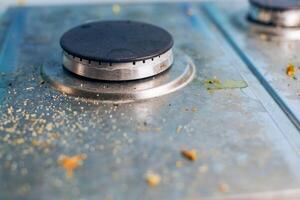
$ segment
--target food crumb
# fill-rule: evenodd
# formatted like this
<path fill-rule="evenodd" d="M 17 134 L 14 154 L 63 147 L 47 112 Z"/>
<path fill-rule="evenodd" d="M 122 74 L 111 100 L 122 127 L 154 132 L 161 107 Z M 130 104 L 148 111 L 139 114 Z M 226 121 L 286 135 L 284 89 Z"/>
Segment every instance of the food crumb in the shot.
<path fill-rule="evenodd" d="M 161 179 L 160 175 L 157 174 L 151 171 L 150 171 L 148 172 L 147 172 L 145 177 L 146 177 L 147 184 L 152 187 L 154 187 L 160 184 L 161 180 Z"/>
<path fill-rule="evenodd" d="M 25 0 L 17 0 L 17 5 L 20 6 L 24 6 L 25 5 L 27 1 Z"/>
<path fill-rule="evenodd" d="M 181 168 L 183 166 L 183 162 L 179 160 L 177 161 L 176 162 L 176 166 L 177 168 Z"/>
<path fill-rule="evenodd" d="M 202 174 L 207 172 L 208 170 L 208 166 L 206 165 L 201 165 L 198 169 L 199 173 Z"/>
<path fill-rule="evenodd" d="M 176 133 L 180 133 L 182 129 L 182 126 L 180 124 L 176 129 Z"/>
<path fill-rule="evenodd" d="M 182 156 L 183 156 L 191 161 L 195 161 L 197 158 L 197 151 L 194 149 L 190 150 L 182 150 L 181 152 Z"/>
<path fill-rule="evenodd" d="M 286 74 L 291 77 L 295 75 L 296 70 L 294 65 L 292 64 L 288 64 L 288 65 L 286 69 Z"/>
<path fill-rule="evenodd" d="M 48 123 L 45 128 L 46 128 L 47 131 L 51 131 L 53 128 L 53 124 L 52 123 Z"/>
<path fill-rule="evenodd" d="M 15 140 L 14 143 L 14 144 L 19 145 L 24 143 L 26 141 L 22 138 L 19 138 Z"/>
<path fill-rule="evenodd" d="M 121 6 L 119 4 L 115 4 L 112 6 L 112 10 L 114 14 L 118 15 L 119 14 L 121 10 Z"/>
<path fill-rule="evenodd" d="M 220 183 L 218 189 L 220 192 L 225 193 L 229 192 L 229 188 L 228 184 L 224 183 Z"/>
<path fill-rule="evenodd" d="M 88 157 L 87 156 L 86 154 L 79 154 L 74 156 L 60 155 L 58 159 L 58 163 L 66 172 L 66 177 L 68 178 L 72 178 L 73 176 L 73 171 L 82 165 L 84 160 Z"/>

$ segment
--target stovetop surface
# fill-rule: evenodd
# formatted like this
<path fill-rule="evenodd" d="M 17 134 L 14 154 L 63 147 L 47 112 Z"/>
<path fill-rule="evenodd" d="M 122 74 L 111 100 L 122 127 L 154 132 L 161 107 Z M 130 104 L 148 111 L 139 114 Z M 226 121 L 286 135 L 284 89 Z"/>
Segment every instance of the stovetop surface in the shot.
<path fill-rule="evenodd" d="M 297 48 L 299 41 L 292 40 L 266 41 L 256 35 L 250 35 L 234 23 L 235 19 L 243 19 L 247 9 L 247 4 L 240 4 L 234 3 L 181 3 L 123 4 L 117 9 L 112 4 L 98 5 L 22 7 L 10 8 L 1 20 L 0 43 L 1 41 L 0 68 L 1 75 L 0 84 L 0 178 L 0 199 L 175 199 L 225 199 L 229 198 L 246 199 L 296 199 L 300 196 L 299 149 L 300 142 L 299 127 L 299 79 L 291 79 L 285 73 L 285 68 L 288 63 L 300 64 L 297 58 Z M 59 41 L 62 34 L 70 28 L 92 20 L 116 20 L 114 19 L 137 20 L 158 25 L 169 31 L 174 37 L 174 48 L 190 56 L 196 66 L 197 74 L 191 83 L 177 92 L 157 98 L 123 104 L 107 103 L 68 96 L 60 93 L 51 87 L 41 76 L 42 65 L 61 62 L 61 52 Z M 85 153 L 86 157 L 81 166 L 75 170 L 72 178 L 67 178 L 64 169 L 59 163 L 59 158 L 63 155 L 77 155 Z M 145 174 L 149 171 L 153 171 L 161 177 L 161 183 L 155 187 L 150 187 L 145 180 Z M 197 149 L 198 157 L 193 163 L 181 156 L 181 149 Z M 216 89 L 214 84 L 219 81 L 226 84 Z"/>

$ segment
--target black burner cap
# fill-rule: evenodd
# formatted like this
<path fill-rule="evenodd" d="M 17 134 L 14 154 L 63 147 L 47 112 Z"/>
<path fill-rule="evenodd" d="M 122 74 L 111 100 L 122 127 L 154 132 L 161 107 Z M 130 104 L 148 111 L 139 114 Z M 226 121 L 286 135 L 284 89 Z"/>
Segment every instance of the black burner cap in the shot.
<path fill-rule="evenodd" d="M 287 10 L 300 9 L 300 1 L 298 0 L 250 0 L 250 3 L 255 6 L 265 9 L 270 10 L 287 11 Z"/>
<path fill-rule="evenodd" d="M 131 21 L 100 21 L 98 22 L 94 22 L 81 25 L 70 30 L 63 35 L 60 41 L 61 46 L 63 50 L 72 55 L 84 59 L 98 61 L 119 63 L 122 62 L 131 62 L 149 59 L 160 55 L 171 49 L 173 45 L 173 38 L 167 31 L 159 27 L 149 24 Z"/>

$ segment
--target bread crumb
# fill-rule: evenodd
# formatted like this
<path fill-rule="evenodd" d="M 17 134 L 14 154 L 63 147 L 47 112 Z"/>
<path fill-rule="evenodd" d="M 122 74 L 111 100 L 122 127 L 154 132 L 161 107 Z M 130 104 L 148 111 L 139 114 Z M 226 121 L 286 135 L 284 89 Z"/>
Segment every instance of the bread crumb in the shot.
<path fill-rule="evenodd" d="M 228 184 L 224 183 L 220 183 L 218 189 L 220 192 L 225 193 L 229 192 L 229 188 Z"/>
<path fill-rule="evenodd" d="M 37 140 L 32 140 L 32 144 L 35 148 L 36 147 L 48 148 L 50 145 L 49 141 L 45 140 L 47 141 Z"/>
<path fill-rule="evenodd" d="M 72 178 L 73 176 L 73 171 L 83 164 L 83 162 L 87 157 L 87 155 L 85 154 L 80 154 L 73 156 L 61 155 L 59 156 L 58 161 L 59 165 L 66 171 L 66 177 L 68 178 Z"/>
<path fill-rule="evenodd" d="M 180 125 L 176 128 L 176 133 L 180 133 L 183 127 Z"/>
<path fill-rule="evenodd" d="M 182 150 L 181 152 L 182 156 L 183 156 L 188 159 L 192 161 L 195 161 L 197 158 L 197 151 L 194 149 L 190 150 Z"/>
<path fill-rule="evenodd" d="M 27 0 L 17 0 L 17 5 L 20 6 L 24 6 L 27 2 Z"/>
<path fill-rule="evenodd" d="M 48 123 L 45 128 L 46 128 L 47 131 L 51 131 L 53 129 L 54 125 L 52 123 Z"/>
<path fill-rule="evenodd" d="M 199 173 L 202 174 L 207 172 L 208 170 L 208 166 L 206 165 L 201 165 L 198 169 Z"/>
<path fill-rule="evenodd" d="M 292 64 L 288 64 L 287 68 L 286 69 L 286 74 L 291 77 L 295 75 L 296 69 L 294 65 Z"/>
<path fill-rule="evenodd" d="M 15 140 L 14 143 L 14 144 L 19 145 L 24 143 L 26 141 L 22 138 L 19 138 Z"/>
<path fill-rule="evenodd" d="M 118 15 L 119 14 L 121 10 L 121 6 L 118 4 L 113 4 L 112 9 L 113 13 L 116 15 Z"/>
<path fill-rule="evenodd" d="M 176 162 L 176 166 L 177 168 L 181 168 L 183 166 L 183 162 L 179 160 L 177 161 Z"/>
<path fill-rule="evenodd" d="M 147 171 L 146 178 L 147 184 L 152 187 L 154 187 L 160 184 L 161 180 L 161 179 L 160 175 L 157 174 L 153 172 L 149 171 L 148 173 Z"/>

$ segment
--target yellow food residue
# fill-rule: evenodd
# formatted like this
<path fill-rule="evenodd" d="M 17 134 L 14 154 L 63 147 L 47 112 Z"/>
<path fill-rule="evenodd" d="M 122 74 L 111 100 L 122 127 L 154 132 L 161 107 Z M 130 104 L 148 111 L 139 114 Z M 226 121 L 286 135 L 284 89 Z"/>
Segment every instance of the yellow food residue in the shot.
<path fill-rule="evenodd" d="M 150 171 L 148 172 L 147 172 L 145 177 L 146 179 L 147 184 L 152 187 L 159 185 L 160 181 L 161 183 L 161 179 L 160 175 L 157 174 L 151 171 Z"/>
<path fill-rule="evenodd" d="M 190 150 L 182 150 L 181 152 L 182 156 L 183 156 L 189 160 L 194 161 L 197 159 L 197 151 L 194 149 Z"/>
<path fill-rule="evenodd" d="M 288 64 L 286 68 L 286 74 L 291 77 L 295 76 L 296 69 L 294 65 L 292 64 Z"/>
<path fill-rule="evenodd" d="M 227 89 L 244 88 L 248 87 L 248 85 L 245 81 L 241 80 L 226 80 L 222 81 L 216 78 L 212 78 L 214 79 L 208 79 L 204 81 L 204 86 L 205 86 L 207 90 L 216 90 Z"/>
<path fill-rule="evenodd" d="M 60 155 L 58 159 L 58 163 L 66 172 L 66 177 L 68 178 L 72 178 L 73 176 L 73 171 L 79 167 L 82 166 L 84 160 L 86 160 L 87 156 L 86 154 L 77 154 L 79 155 L 70 156 L 64 155 Z"/>

